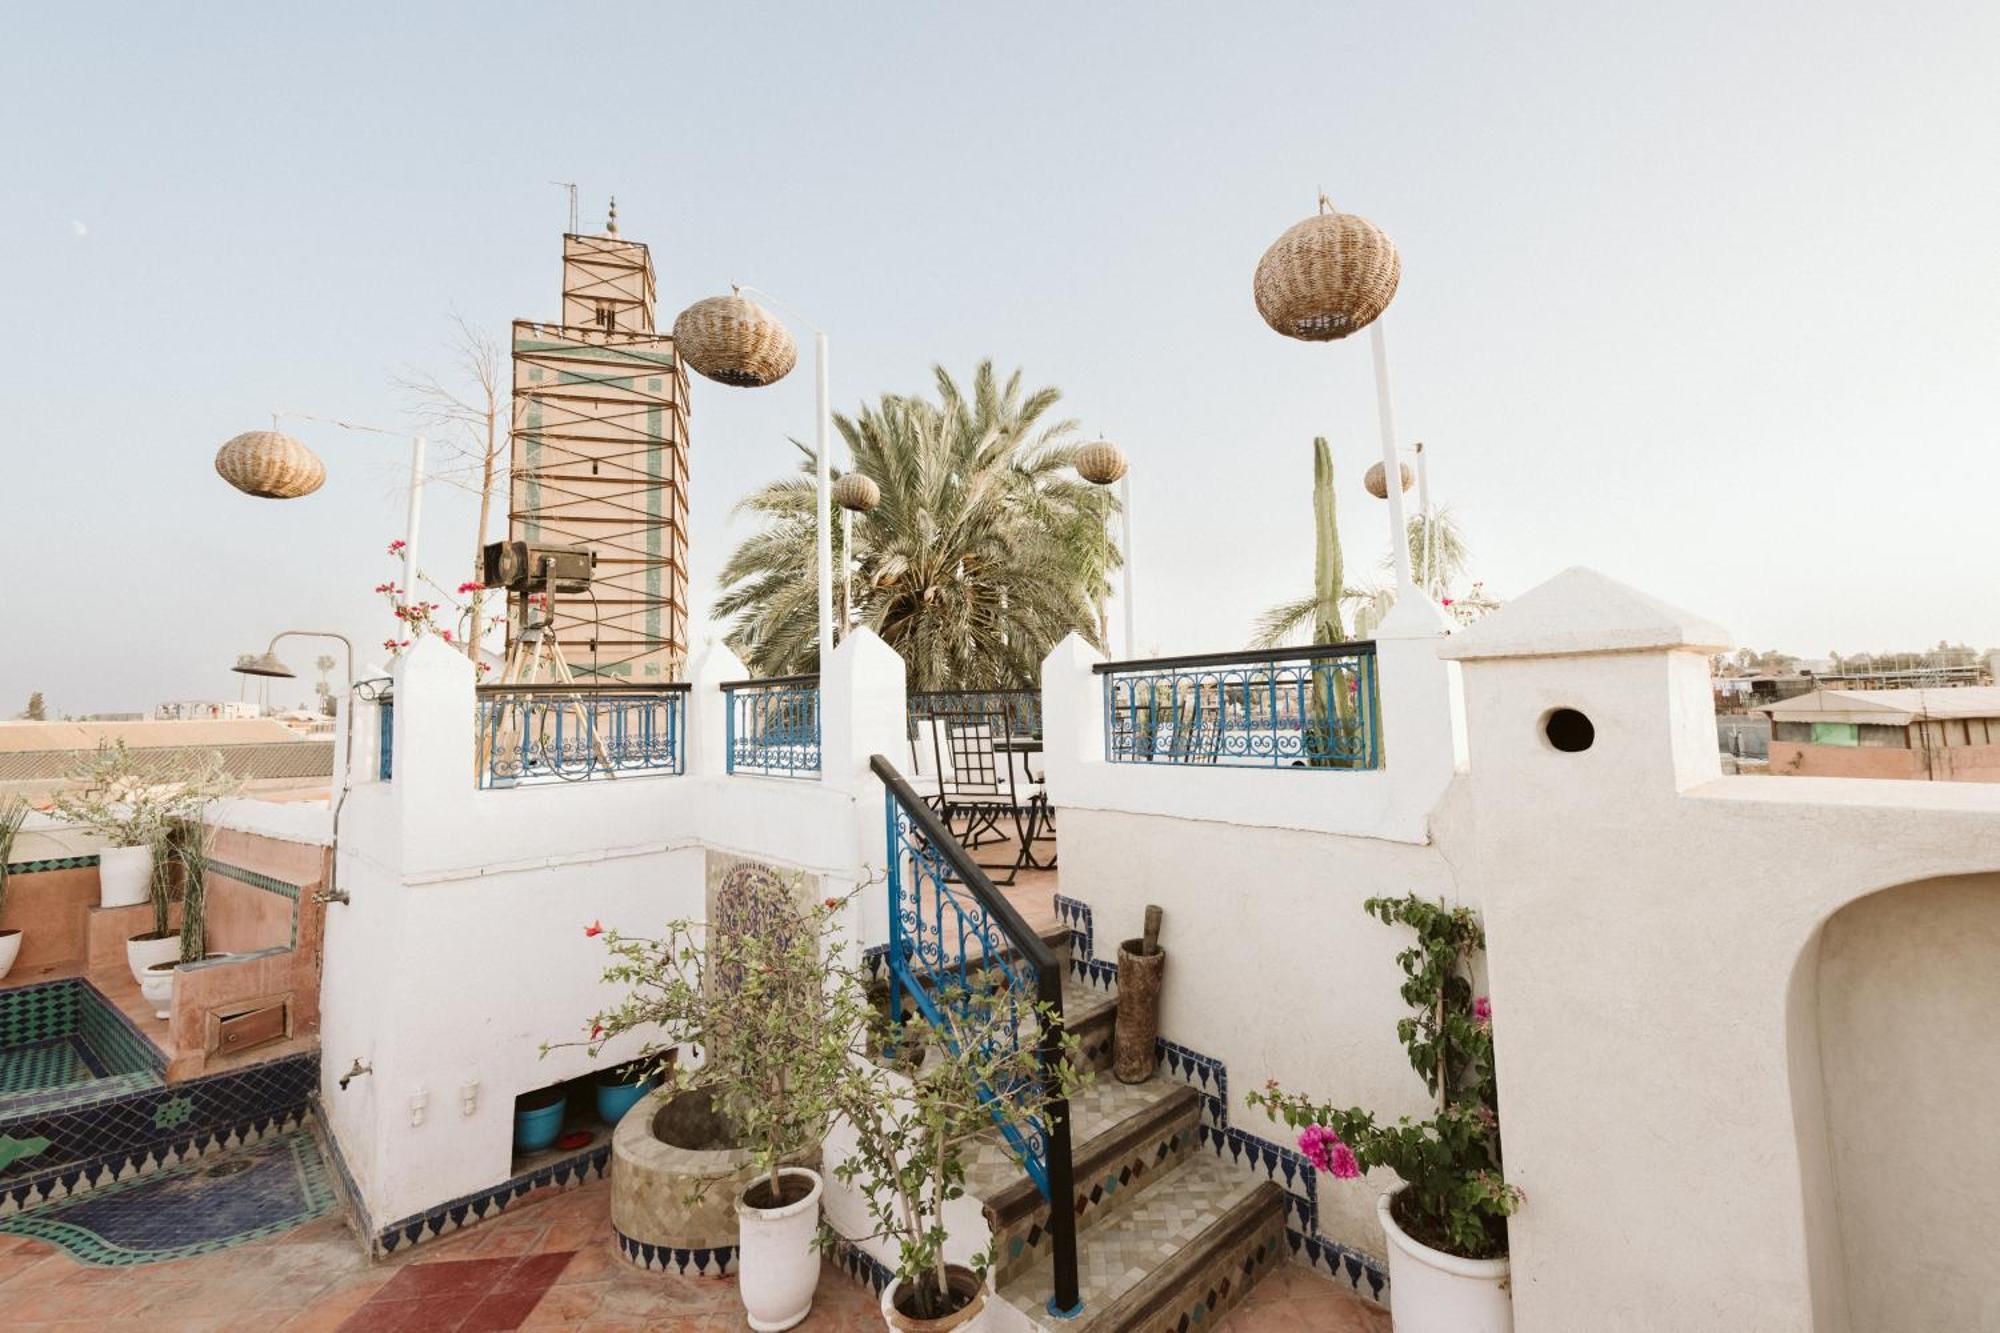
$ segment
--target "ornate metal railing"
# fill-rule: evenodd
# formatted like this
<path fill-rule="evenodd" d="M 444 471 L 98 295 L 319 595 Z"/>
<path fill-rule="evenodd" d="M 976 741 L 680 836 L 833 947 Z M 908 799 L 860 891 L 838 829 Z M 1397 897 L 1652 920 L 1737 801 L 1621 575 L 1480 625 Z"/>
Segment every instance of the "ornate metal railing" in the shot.
<path fill-rule="evenodd" d="M 967 1017 L 978 1011 L 981 1028 L 1017 1044 L 1033 1040 L 1044 1078 L 1051 1078 L 1063 1056 L 1062 974 L 1059 960 L 886 758 L 875 754 L 870 766 L 884 784 L 888 873 L 890 1015 L 901 1016 L 906 997 L 941 1035 L 950 1032 L 939 1005 L 954 1005 Z M 1027 1121 L 1027 1132 L 996 1114 L 1002 1133 L 1050 1207 L 1048 1227 L 1054 1271 L 1052 1310 L 1074 1314 L 1079 1307 L 1069 1101 L 1059 1096 Z M 982 1096 L 990 1103 L 1009 1096 L 1007 1088 L 981 1087 Z"/>
<path fill-rule="evenodd" d="M 1382 758 L 1375 645 L 1370 641 L 1334 645 L 1098 664 L 1094 670 L 1104 677 L 1106 759 L 1110 762 L 1297 768 L 1336 771 L 1380 768 Z"/>
<path fill-rule="evenodd" d="M 817 778 L 821 765 L 820 695 L 817 675 L 796 676 L 725 683 L 722 687 L 725 695 L 727 772 L 791 778 Z"/>
<path fill-rule="evenodd" d="M 917 739 L 919 721 L 942 717 L 976 716 L 980 717 L 1003 716 L 1007 719 L 1007 733 L 1013 736 L 1040 739 L 1042 735 L 1041 698 L 1037 690 L 1020 689 L 1016 690 L 953 690 L 916 692 L 909 695 L 907 701 L 909 736 Z"/>
<path fill-rule="evenodd" d="M 477 781 L 480 788 L 510 787 L 532 783 L 588 780 L 626 776 L 669 776 L 684 773 L 687 684 L 636 685 L 581 685 L 483 686 L 478 689 L 476 705 Z"/>

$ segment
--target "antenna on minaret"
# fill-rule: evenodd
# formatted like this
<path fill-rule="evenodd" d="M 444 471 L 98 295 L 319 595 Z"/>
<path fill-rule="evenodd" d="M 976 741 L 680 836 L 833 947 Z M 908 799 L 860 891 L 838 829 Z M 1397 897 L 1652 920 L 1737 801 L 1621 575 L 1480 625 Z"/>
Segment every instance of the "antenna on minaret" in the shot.
<path fill-rule="evenodd" d="M 551 181 L 550 183 L 566 189 L 568 198 L 568 234 L 578 234 L 578 188 L 577 183 L 557 181 Z"/>
<path fill-rule="evenodd" d="M 615 196 L 611 196 L 609 204 L 608 218 L 606 230 L 608 235 L 618 235 L 617 212 Z"/>

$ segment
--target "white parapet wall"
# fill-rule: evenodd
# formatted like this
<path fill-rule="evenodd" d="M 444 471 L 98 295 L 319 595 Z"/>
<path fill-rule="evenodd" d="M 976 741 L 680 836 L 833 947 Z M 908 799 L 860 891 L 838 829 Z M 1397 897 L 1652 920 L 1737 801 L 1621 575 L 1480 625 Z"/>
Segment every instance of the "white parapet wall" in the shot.
<path fill-rule="evenodd" d="M 823 779 L 792 780 L 729 775 L 720 761 L 720 682 L 747 674 L 725 648 L 713 648 L 695 668 L 687 773 L 481 790 L 475 781 L 475 688 L 467 660 L 434 640 L 421 640 L 396 667 L 392 781 L 357 782 L 343 814 L 338 850 L 339 881 L 351 900 L 328 910 L 322 1001 L 322 1098 L 328 1122 L 373 1227 L 383 1227 L 508 1178 L 515 1096 L 632 1055 L 643 1038 L 635 1033 L 594 1061 L 579 1043 L 541 1053 L 542 1044 L 583 1042 L 591 1014 L 618 998 L 600 979 L 607 955 L 589 925 L 654 936 L 673 918 L 699 919 L 705 911 L 705 863 L 710 850 L 749 856 L 818 876 L 830 895 L 874 879 L 883 860 L 880 783 L 868 790 L 867 757 L 904 744 L 902 663 L 871 632 L 856 631 L 831 662 L 822 699 Z M 860 943 L 873 942 L 863 894 L 848 927 Z M 372 746 L 355 746 L 364 765 L 378 762 Z M 369 1072 L 338 1084 L 358 1060 Z"/>

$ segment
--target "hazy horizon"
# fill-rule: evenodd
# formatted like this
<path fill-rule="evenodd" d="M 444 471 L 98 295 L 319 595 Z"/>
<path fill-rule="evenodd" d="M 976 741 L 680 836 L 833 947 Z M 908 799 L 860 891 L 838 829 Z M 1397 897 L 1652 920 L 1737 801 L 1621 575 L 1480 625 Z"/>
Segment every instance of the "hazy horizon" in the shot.
<path fill-rule="evenodd" d="M 1060 411 L 1121 444 L 1132 461 L 1139 648 L 1184 653 L 1243 645 L 1259 612 L 1311 584 L 1311 438 L 1333 441 L 1349 578 L 1379 579 L 1387 521 L 1360 478 L 1379 453 L 1366 340 L 1308 347 L 1271 334 L 1252 307 L 1249 277 L 1264 248 L 1326 192 L 1394 237 L 1405 276 L 1386 323 L 1401 439 L 1426 441 L 1434 494 L 1458 516 L 1487 589 L 1509 599 L 1571 565 L 1587 565 L 1722 624 L 1747 646 L 1802 655 L 2000 644 L 1991 515 L 2000 480 L 1992 411 L 2000 365 L 2000 10 L 1992 6 L 1535 6 L 1436 13 L 1375 5 L 914 7 L 620 10 L 618 33 L 539 8 L 353 5 L 334 10 L 52 7 L 15 14 L 0 65 L 8 209 L 0 210 L 6 470 L 0 510 L 13 636 L 0 670 L 0 718 L 42 690 L 51 714 L 142 710 L 171 698 L 237 698 L 231 663 L 285 627 L 342 629 L 373 662 L 391 623 L 371 587 L 398 572 L 382 549 L 403 531 L 405 443 L 290 419 L 329 467 L 323 491 L 291 503 L 243 497 L 213 473 L 215 448 L 283 410 L 401 430 L 411 423 L 394 375 L 449 370 L 454 313 L 505 343 L 508 320 L 555 318 L 568 180 L 591 232 L 616 194 L 622 234 L 652 246 L 663 327 L 689 302 L 746 282 L 776 293 L 829 331 L 835 406 L 928 387 L 933 362 L 964 378 L 982 357 L 1064 390 Z M 690 599 L 698 652 L 743 493 L 796 463 L 786 437 L 812 434 L 808 328 L 797 373 L 768 391 L 693 386 Z M 427 488 L 423 564 L 446 587 L 472 574 L 473 499 L 440 484 Z M 317 646 L 290 648 L 306 696 Z"/>

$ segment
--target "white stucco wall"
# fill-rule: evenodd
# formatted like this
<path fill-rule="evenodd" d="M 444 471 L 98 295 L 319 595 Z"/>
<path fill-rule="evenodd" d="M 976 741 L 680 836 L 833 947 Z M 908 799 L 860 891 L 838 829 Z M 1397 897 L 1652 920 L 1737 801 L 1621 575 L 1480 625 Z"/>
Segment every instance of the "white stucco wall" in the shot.
<path fill-rule="evenodd" d="M 744 674 L 724 648 L 696 667 L 688 773 L 483 791 L 475 787 L 473 682 L 467 662 L 440 644 L 422 640 L 397 668 L 393 781 L 357 783 L 343 815 L 338 872 L 351 901 L 328 912 L 322 996 L 322 1098 L 330 1124 L 376 1228 L 506 1179 L 510 1171 L 513 1097 L 625 1057 L 643 1041 L 636 1033 L 593 1062 L 580 1046 L 539 1056 L 541 1043 L 582 1038 L 590 1013 L 617 998 L 599 979 L 607 954 L 583 929 L 595 920 L 631 933 L 656 934 L 668 920 L 704 914 L 706 852 L 715 848 L 820 874 L 831 893 L 864 880 L 881 860 L 881 785 L 866 775 L 866 754 L 892 748 L 903 737 L 902 663 L 871 634 L 856 632 L 831 663 L 823 699 L 824 782 L 727 776 L 712 728 L 720 723 L 718 682 Z M 342 1090 L 336 1081 L 358 1058 L 372 1070 Z M 865 894 L 848 932 L 866 935 Z M 412 1124 L 412 1098 L 426 1098 L 422 1124 Z M 465 1113 L 461 1090 L 475 1088 L 474 1109 Z"/>
<path fill-rule="evenodd" d="M 1838 1204 L 1841 1272 L 1853 1329 L 2000 1329 L 2000 1291 L 1978 1275 L 1991 1274 L 1996 1237 L 1993 1191 L 2000 1178 L 2000 1136 L 1994 1133 L 2000 1090 L 2000 1048 L 1993 1035 L 2000 989 L 2000 874 L 1912 884 L 1870 896 L 1843 908 L 1826 923 L 1817 950 L 1817 1017 L 1832 1170 Z"/>

